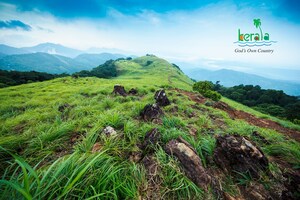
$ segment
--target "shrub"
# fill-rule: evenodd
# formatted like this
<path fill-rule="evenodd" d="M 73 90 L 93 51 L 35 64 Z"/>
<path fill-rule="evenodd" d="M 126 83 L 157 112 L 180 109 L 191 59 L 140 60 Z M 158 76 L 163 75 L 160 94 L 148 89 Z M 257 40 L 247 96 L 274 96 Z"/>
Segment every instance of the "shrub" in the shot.
<path fill-rule="evenodd" d="M 212 82 L 208 81 L 198 81 L 200 82 L 196 82 L 193 86 L 193 90 L 196 91 L 200 92 L 199 93 L 203 94 L 208 91 L 213 89 L 213 85 L 214 86 Z"/>
<path fill-rule="evenodd" d="M 76 76 L 74 75 L 81 77 L 90 77 L 94 76 L 100 78 L 107 78 L 116 77 L 117 75 L 117 71 L 116 66 L 114 60 L 109 60 L 104 63 L 104 64 L 97 66 L 99 67 L 94 68 L 90 71 L 86 70 L 83 70 L 72 75 Z"/>
<path fill-rule="evenodd" d="M 208 81 L 198 81 L 200 82 L 196 82 L 193 86 L 193 90 L 198 92 L 204 96 L 211 99 L 215 101 L 219 101 L 221 98 L 221 96 L 218 92 L 214 91 L 213 92 L 214 84 L 212 82 Z"/>
<path fill-rule="evenodd" d="M 221 96 L 218 92 L 209 90 L 210 91 L 205 92 L 203 95 L 206 97 L 211 99 L 215 101 L 219 101 L 221 98 Z"/>

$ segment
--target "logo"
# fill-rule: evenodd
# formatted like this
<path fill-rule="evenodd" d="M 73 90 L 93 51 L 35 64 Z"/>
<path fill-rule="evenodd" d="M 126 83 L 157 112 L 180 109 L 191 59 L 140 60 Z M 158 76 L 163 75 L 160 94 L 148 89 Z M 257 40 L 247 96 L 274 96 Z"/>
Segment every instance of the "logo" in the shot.
<path fill-rule="evenodd" d="M 240 30 L 242 29 L 238 29 L 238 41 L 234 42 L 236 44 L 241 47 L 246 47 L 246 46 L 250 47 L 259 46 L 271 46 L 272 44 L 278 42 L 276 41 L 271 41 L 270 38 L 271 37 L 269 33 L 266 32 L 264 33 L 261 27 L 261 23 L 262 24 L 260 19 L 255 19 L 254 18 L 253 23 L 256 28 L 258 32 L 250 33 L 245 33 Z"/>

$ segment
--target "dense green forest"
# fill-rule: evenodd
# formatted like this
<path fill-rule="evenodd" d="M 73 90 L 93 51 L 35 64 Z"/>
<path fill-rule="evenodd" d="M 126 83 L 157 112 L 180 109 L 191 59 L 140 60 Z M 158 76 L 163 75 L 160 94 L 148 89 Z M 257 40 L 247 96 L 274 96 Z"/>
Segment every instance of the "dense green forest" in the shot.
<path fill-rule="evenodd" d="M 279 90 L 263 89 L 259 86 L 247 85 L 241 85 L 230 87 L 224 87 L 217 82 L 214 86 L 214 90 L 226 97 L 236 101 L 253 108 L 261 112 L 269 114 L 278 117 L 285 118 L 294 122 L 299 123 L 300 121 L 300 100 L 296 97 L 285 94 L 283 91 Z"/>
<path fill-rule="evenodd" d="M 34 71 L 26 72 L 12 71 L 0 70 L 0 88 L 11 86 L 13 86 L 27 83 L 44 81 L 53 79 L 59 77 L 64 77 L 69 75 L 67 74 L 51 74 L 42 72 L 38 72 Z"/>

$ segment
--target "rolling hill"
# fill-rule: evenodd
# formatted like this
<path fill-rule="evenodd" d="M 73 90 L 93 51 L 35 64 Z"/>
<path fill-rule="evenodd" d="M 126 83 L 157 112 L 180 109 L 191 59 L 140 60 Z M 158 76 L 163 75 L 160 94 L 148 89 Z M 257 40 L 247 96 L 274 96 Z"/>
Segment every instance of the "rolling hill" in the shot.
<path fill-rule="evenodd" d="M 30 53 L 32 54 L 27 54 L 11 55 L 0 58 L 0 69 L 4 70 L 27 71 L 31 71 L 46 72 L 55 74 L 62 73 L 70 73 L 78 71 L 85 69 L 89 69 L 89 67 L 84 67 L 84 63 L 79 63 L 70 58 L 58 55 L 54 55 L 45 53 Z"/>
<path fill-rule="evenodd" d="M 0 45 L 0 54 L 5 55 L 9 55 L 22 54 L 31 53 L 31 52 L 24 49 L 12 47 L 7 45 L 1 44 Z"/>
<path fill-rule="evenodd" d="M 112 59 L 116 59 L 120 57 L 125 56 L 118 54 L 111 54 L 107 53 L 97 54 L 84 54 L 80 55 L 73 59 L 71 58 L 54 54 L 42 53 L 31 53 L 29 54 L 9 55 L 0 57 L 0 69 L 4 70 L 27 71 L 32 71 L 45 72 L 54 74 L 65 73 L 72 73 L 77 72 L 81 70 L 88 70 L 93 68 L 103 63 L 108 60 Z"/>
<path fill-rule="evenodd" d="M 106 79 L 91 77 L 78 78 L 74 77 L 59 78 L 48 81 L 4 88 L 0 89 L 0 124 L 0 199 L 94 199 L 216 199 L 220 198 L 235 199 L 296 199 L 299 192 L 298 182 L 300 161 L 300 126 L 268 116 L 225 98 L 218 102 L 214 102 L 192 91 L 193 82 L 175 66 L 155 56 L 144 56 L 129 60 L 118 60 L 114 63 L 118 73 L 117 77 Z"/>
<path fill-rule="evenodd" d="M 187 69 L 183 71 L 190 77 L 196 80 L 208 80 L 213 82 L 220 81 L 220 84 L 229 87 L 242 84 L 247 85 L 258 85 L 265 89 L 271 89 L 282 90 L 286 93 L 290 95 L 296 96 L 300 96 L 300 84 L 292 82 L 287 81 L 277 80 L 270 79 L 256 75 L 230 70 L 224 69 L 213 71 L 205 69 L 196 69 Z"/>

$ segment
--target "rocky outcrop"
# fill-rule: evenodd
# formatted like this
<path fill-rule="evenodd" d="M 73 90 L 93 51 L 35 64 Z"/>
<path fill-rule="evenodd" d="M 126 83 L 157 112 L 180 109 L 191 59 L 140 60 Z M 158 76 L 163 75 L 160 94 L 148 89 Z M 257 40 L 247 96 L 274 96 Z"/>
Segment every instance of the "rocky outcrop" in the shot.
<path fill-rule="evenodd" d="M 178 159 L 182 165 L 185 173 L 188 178 L 192 180 L 195 184 L 204 189 L 207 189 L 208 186 L 211 182 L 211 176 L 207 174 L 203 166 L 202 165 L 200 157 L 197 154 L 196 150 L 187 142 L 180 137 L 175 140 L 174 139 L 168 142 L 165 147 L 166 152 L 170 155 L 172 155 L 178 158 Z"/>
<path fill-rule="evenodd" d="M 161 135 L 157 128 L 154 128 L 147 132 L 144 138 L 144 140 L 141 146 L 141 148 L 144 152 L 144 154 L 154 153 L 154 146 L 158 144 L 160 144 L 159 143 L 161 136 Z"/>
<path fill-rule="evenodd" d="M 112 93 L 117 95 L 126 96 L 127 96 L 127 94 L 125 90 L 124 86 L 119 85 L 115 85 L 114 88 L 113 92 Z"/>
<path fill-rule="evenodd" d="M 157 104 L 147 104 L 144 108 L 140 114 L 141 117 L 146 121 L 153 121 L 151 120 L 155 119 L 159 118 L 162 114 L 163 116 L 163 112 Z"/>
<path fill-rule="evenodd" d="M 249 172 L 253 178 L 259 178 L 259 171 L 261 170 L 266 171 L 268 168 L 268 160 L 262 151 L 252 142 L 242 136 L 236 135 L 226 135 L 224 136 L 218 136 L 217 141 L 216 148 L 214 152 L 214 160 L 221 168 L 227 172 L 231 172 L 233 171 L 243 173 Z"/>
<path fill-rule="evenodd" d="M 163 90 L 158 90 L 155 94 L 154 98 L 155 98 L 157 105 L 161 106 L 165 106 L 170 105 L 170 102 L 166 95 L 165 91 Z"/>

